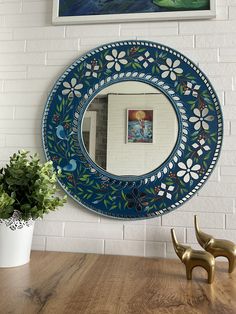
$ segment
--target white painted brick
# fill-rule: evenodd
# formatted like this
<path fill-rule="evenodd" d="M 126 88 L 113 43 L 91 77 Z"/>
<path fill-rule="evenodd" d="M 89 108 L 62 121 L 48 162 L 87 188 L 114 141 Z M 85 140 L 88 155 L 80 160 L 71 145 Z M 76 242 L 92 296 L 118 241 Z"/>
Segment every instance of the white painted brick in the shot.
<path fill-rule="evenodd" d="M 116 255 L 138 256 L 144 256 L 144 252 L 145 248 L 144 247 L 145 245 L 143 241 L 127 241 L 109 240 L 105 240 L 105 254 Z"/>
<path fill-rule="evenodd" d="M 214 23 L 211 22 L 213 21 L 204 21 L 201 20 L 197 21 L 191 21 L 180 22 L 180 34 L 221 34 L 221 33 L 225 34 L 230 33 L 233 37 L 233 33 L 236 33 L 236 22 L 234 21 L 214 21 Z"/>
<path fill-rule="evenodd" d="M 33 80 L 27 79 L 28 80 L 15 81 L 17 80 L 6 81 L 4 85 L 4 91 L 7 92 L 42 92 L 46 90 L 50 90 L 52 86 L 52 82 L 49 83 L 49 81 L 41 79 L 42 80 L 38 79 Z"/>
<path fill-rule="evenodd" d="M 199 195 L 202 196 L 214 196 L 219 198 L 222 197 L 236 197 L 236 184 L 219 183 L 209 182 L 199 191 Z"/>
<path fill-rule="evenodd" d="M 41 121 L 39 120 L 33 121 L 35 120 L 0 120 L 0 129 L 1 133 L 10 134 L 41 134 L 41 130 L 40 132 L 41 126 Z"/>
<path fill-rule="evenodd" d="M 203 212 L 199 213 L 195 212 L 194 213 L 186 212 L 184 213 L 178 210 L 163 216 L 162 223 L 163 226 L 167 226 L 192 227 L 194 223 L 194 215 L 197 214 L 199 222 L 202 227 L 215 228 L 224 228 L 225 221 L 224 220 L 224 214 L 207 213 L 203 213 Z"/>
<path fill-rule="evenodd" d="M 106 224 L 115 224 L 132 225 L 142 225 L 146 224 L 146 220 L 119 220 L 115 218 L 102 216 L 101 217 L 100 219 L 101 223 Z"/>
<path fill-rule="evenodd" d="M 236 166 L 236 152 L 234 151 L 230 152 L 226 151 L 222 151 L 220 156 L 219 163 L 220 165 L 231 166 Z"/>
<path fill-rule="evenodd" d="M 236 214 L 229 214 L 227 215 L 226 216 L 226 229 L 236 229 Z M 236 234 L 236 231 L 235 232 Z"/>
<path fill-rule="evenodd" d="M 228 7 L 226 6 L 218 6 L 217 9 L 217 14 L 215 19 L 218 20 L 228 20 L 229 16 Z"/>
<path fill-rule="evenodd" d="M 227 34 L 220 34 L 198 35 L 196 37 L 196 47 L 203 48 L 214 48 L 225 47 L 234 48 L 236 44 L 236 37 L 226 33 Z"/>
<path fill-rule="evenodd" d="M 234 210 L 234 204 L 233 199 L 226 198 L 222 198 L 208 197 L 201 197 L 197 195 L 196 195 L 188 201 L 178 209 L 182 212 L 184 212 L 183 215 L 185 215 L 185 212 L 192 212 L 194 215 L 196 212 L 211 213 L 232 213 Z M 163 218 L 165 217 L 164 215 Z"/>
<path fill-rule="evenodd" d="M 44 251 L 46 247 L 46 237 L 44 236 L 33 236 L 32 243 L 32 250 L 37 250 Z"/>
<path fill-rule="evenodd" d="M 47 239 L 46 246 L 46 250 L 49 251 L 57 251 L 70 252 L 91 253 L 103 254 L 104 252 L 104 241 L 102 240 L 90 239 L 67 238 L 49 237 Z"/>
<path fill-rule="evenodd" d="M 171 228 L 167 227 L 153 226 L 146 226 L 146 240 L 149 241 L 154 241 L 159 242 L 166 241 L 170 241 L 171 237 L 171 233 L 170 232 Z M 176 234 L 180 241 L 184 241 L 184 228 L 175 228 Z"/>
<path fill-rule="evenodd" d="M 229 136 L 232 134 L 231 131 L 231 121 L 228 121 L 224 120 L 224 135 Z"/>
<path fill-rule="evenodd" d="M 0 68 L 0 72 L 26 72 L 27 68 L 27 66 L 25 65 L 1 65 Z"/>
<path fill-rule="evenodd" d="M 220 76 L 216 75 L 209 75 L 209 73 L 206 73 L 210 81 L 214 88 L 218 91 L 227 91 L 227 92 L 232 90 L 232 77 L 230 76 L 226 76 L 225 74 Z M 222 97 L 223 99 L 223 94 L 222 96 L 218 93 L 217 93 L 219 98 L 220 98 L 221 103 L 223 103 L 221 99 Z"/>
<path fill-rule="evenodd" d="M 107 26 L 103 24 L 98 24 L 96 25 L 74 25 L 66 26 L 66 37 L 71 38 L 77 38 L 90 37 L 94 37 L 95 35 L 99 37 L 102 36 L 104 36 L 104 28 Z M 109 36 L 119 36 L 119 28 L 120 30 L 119 24 L 110 24 L 109 27 Z"/>
<path fill-rule="evenodd" d="M 194 46 L 194 37 L 192 36 L 186 35 L 184 36 L 161 36 L 155 37 L 157 36 L 152 36 L 149 38 L 151 41 L 158 42 L 165 45 L 169 46 L 173 48 L 179 48 L 177 49 L 181 52 L 183 48 L 193 48 Z M 138 39 L 142 39 L 145 40 L 146 38 L 140 35 Z"/>
<path fill-rule="evenodd" d="M 236 105 L 236 91 L 227 91 L 225 95 L 226 99 L 226 104 L 229 105 Z"/>
<path fill-rule="evenodd" d="M 230 151 L 236 150 L 236 136 L 226 136 L 224 137 L 223 146 L 223 150 L 232 150 Z"/>
<path fill-rule="evenodd" d="M 0 16 L 0 27 L 2 27 L 4 25 L 5 21 L 5 17 L 4 16 Z"/>
<path fill-rule="evenodd" d="M 7 30 L 0 29 L 0 39 L 1 41 L 6 40 L 8 41 L 12 39 L 13 37 L 13 35 L 12 30 L 7 29 Z"/>
<path fill-rule="evenodd" d="M 233 84 L 231 85 L 233 85 L 232 89 L 235 90 L 236 90 L 236 76 L 234 77 L 233 78 Z"/>
<path fill-rule="evenodd" d="M 35 222 L 34 233 L 34 235 L 43 236 L 63 236 L 64 234 L 64 224 L 60 222 L 52 222 L 40 220 L 39 220 Z"/>
<path fill-rule="evenodd" d="M 68 66 L 72 63 L 78 58 L 81 56 L 80 52 L 74 51 L 73 52 L 69 51 L 64 52 L 64 51 L 62 52 L 47 52 L 46 63 L 48 65 L 55 65 L 64 66 Z"/>
<path fill-rule="evenodd" d="M 232 20 L 236 20 L 236 6 L 231 6 L 233 7 L 229 7 L 229 19 Z"/>
<path fill-rule="evenodd" d="M 21 4 L 19 3 L 0 3 L 0 15 L 8 15 L 17 14 L 21 13 Z"/>
<path fill-rule="evenodd" d="M 20 120 L 33 120 L 31 119 L 38 120 L 38 119 L 40 120 L 42 119 L 43 111 L 44 109 L 42 105 L 41 107 L 35 106 L 31 107 L 27 106 L 17 106 L 15 109 L 15 119 Z"/>
<path fill-rule="evenodd" d="M 221 62 L 232 62 L 230 63 L 234 62 L 235 64 L 236 60 L 236 49 L 232 48 L 232 49 L 221 48 L 223 49 L 220 49 L 219 60 Z"/>
<path fill-rule="evenodd" d="M 208 178 L 208 182 L 218 182 L 219 180 L 219 174 L 220 172 L 218 167 L 217 166 Z"/>
<path fill-rule="evenodd" d="M 103 36 L 98 36 L 94 35 L 94 37 L 80 37 L 80 48 L 79 52 L 82 54 L 87 53 L 88 51 L 88 50 L 96 48 L 96 47 L 105 44 L 103 43 L 107 43 L 122 40 L 118 35 L 116 36 L 110 36 L 108 31 L 108 33 L 107 35 L 103 34 Z"/>
<path fill-rule="evenodd" d="M 5 18 L 5 26 L 10 27 L 34 27 L 47 26 L 51 25 L 51 14 L 21 14 L 19 15 L 6 15 Z"/>
<path fill-rule="evenodd" d="M 55 60 L 54 61 L 68 62 L 69 59 L 71 64 L 74 60 L 75 60 L 81 56 L 80 52 L 76 51 L 50 51 L 48 52 L 47 53 L 47 61 L 53 62 L 51 61 Z"/>
<path fill-rule="evenodd" d="M 23 41 L 2 41 L 0 47 L 0 53 L 17 52 L 23 52 L 25 47 L 25 42 Z"/>
<path fill-rule="evenodd" d="M 32 135 L 27 135 L 23 134 L 19 135 L 18 134 L 16 135 L 6 135 L 6 146 L 11 147 L 16 147 L 20 148 L 24 146 L 33 147 L 41 147 L 41 138 L 38 137 L 40 136 Z"/>
<path fill-rule="evenodd" d="M 110 224 L 112 225 L 106 224 L 87 223 L 71 222 L 66 222 L 65 225 L 65 236 L 68 237 L 80 237 L 85 238 L 106 239 L 104 238 L 113 239 L 123 239 L 123 226 L 122 224 L 118 225 Z"/>
<path fill-rule="evenodd" d="M 45 54 L 43 53 L 28 53 L 16 54 L 10 53 L 12 54 L 0 54 L 0 66 L 5 66 L 24 65 L 41 65 L 45 64 Z"/>
<path fill-rule="evenodd" d="M 220 182 L 225 183 L 236 183 L 236 176 L 223 176 L 220 178 Z"/>
<path fill-rule="evenodd" d="M 154 217 L 156 218 L 151 218 L 146 220 L 146 224 L 148 225 L 152 225 L 159 226 L 161 225 L 161 217 Z"/>
<path fill-rule="evenodd" d="M 223 115 L 224 119 L 232 119 L 236 120 L 236 106 L 233 106 L 227 105 L 222 108 L 223 110 Z"/>
<path fill-rule="evenodd" d="M 236 234 L 235 230 L 217 229 L 209 229 L 201 228 L 201 226 L 198 227 L 204 232 L 208 234 L 213 236 L 214 238 L 230 240 L 231 241 L 236 242 Z M 187 239 L 188 243 L 197 243 L 197 242 L 194 229 L 187 228 Z"/>
<path fill-rule="evenodd" d="M 26 40 L 32 39 L 36 40 L 37 39 L 60 39 L 64 37 L 64 27 L 62 26 L 59 26 L 55 27 L 41 27 L 21 28 L 15 28 L 13 34 L 13 38 L 16 39 L 28 39 Z"/>
<path fill-rule="evenodd" d="M 231 176 L 236 176 L 236 167 L 228 166 L 230 167 L 223 167 L 225 166 L 221 167 L 221 175 L 224 176 L 224 175 Z"/>
<path fill-rule="evenodd" d="M 232 121 L 231 124 L 231 133 L 232 135 L 236 135 L 236 121 Z"/>
<path fill-rule="evenodd" d="M 121 28 L 120 32 L 121 36 L 128 37 L 126 38 L 135 37 L 138 33 L 138 37 L 143 36 L 149 37 L 152 36 L 159 36 L 163 35 L 168 36 L 168 35 L 173 36 L 178 34 L 178 23 L 176 22 L 154 22 L 150 23 L 141 23 L 143 24 L 137 23 L 121 24 Z"/>
<path fill-rule="evenodd" d="M 0 147 L 4 147 L 5 145 L 5 135 L 1 135 L 0 133 Z"/>
<path fill-rule="evenodd" d="M 11 79 L 15 80 L 17 79 L 19 80 L 26 79 L 26 72 L 0 72 L 0 79 L 7 80 L 11 80 Z"/>
<path fill-rule="evenodd" d="M 215 47 L 215 49 L 182 49 L 182 53 L 195 63 L 204 62 L 213 62 L 213 63 L 218 61 L 218 51 Z"/>
<path fill-rule="evenodd" d="M 127 240 L 145 240 L 146 238 L 146 226 L 144 225 L 125 225 L 124 228 L 124 239 Z"/>
<path fill-rule="evenodd" d="M 0 111 L 0 117 L 1 121 L 3 119 L 13 119 L 14 117 L 14 107 L 6 106 L 1 106 Z"/>
<path fill-rule="evenodd" d="M 200 63 L 199 66 L 206 74 L 207 75 L 217 76 L 221 75 L 224 76 L 227 72 L 227 75 L 234 75 L 236 71 L 236 64 L 222 63 Z"/>
<path fill-rule="evenodd" d="M 100 219 L 99 215 L 89 211 L 81 207 L 77 204 L 74 204 L 74 206 L 71 205 L 71 201 L 69 197 L 67 203 L 65 206 L 55 211 L 48 214 L 44 217 L 44 220 L 65 221 L 72 221 L 89 222 L 93 222 L 98 223 Z"/>
<path fill-rule="evenodd" d="M 59 66 L 29 66 L 28 69 L 27 77 L 31 79 L 31 78 L 34 79 L 48 78 L 52 80 L 52 81 L 56 81 L 56 80 L 63 72 L 63 67 Z"/>
<path fill-rule="evenodd" d="M 51 2 L 47 0 L 41 0 L 36 2 L 23 2 L 22 9 L 23 14 L 44 13 L 50 12 L 51 8 Z"/>
<path fill-rule="evenodd" d="M 145 243 L 145 257 L 155 257 L 164 258 L 166 255 L 166 247 L 165 243 L 151 242 L 149 241 Z"/>
<path fill-rule="evenodd" d="M 19 93 L 14 93 L 16 92 L 0 94 L 0 109 L 2 105 L 3 106 L 33 106 L 42 105 L 46 103 L 47 95 L 44 90 L 43 92 L 33 93 L 23 93 L 25 92 Z"/>
<path fill-rule="evenodd" d="M 50 40 L 29 40 L 27 41 L 27 45 L 26 47 L 27 51 L 32 52 L 52 51 L 69 51 L 73 50 L 77 51 L 78 50 L 78 46 L 79 44 L 77 39 L 68 39 L 64 40 L 58 39 L 54 39 Z"/>
<path fill-rule="evenodd" d="M 4 82 L 3 80 L 0 80 L 0 93 L 3 92 L 3 88 Z"/>

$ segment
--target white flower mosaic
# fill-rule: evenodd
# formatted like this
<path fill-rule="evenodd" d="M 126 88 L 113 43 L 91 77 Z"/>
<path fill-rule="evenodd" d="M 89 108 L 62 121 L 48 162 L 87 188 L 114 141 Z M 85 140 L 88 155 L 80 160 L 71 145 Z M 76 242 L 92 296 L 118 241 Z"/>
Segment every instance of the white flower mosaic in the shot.
<path fill-rule="evenodd" d="M 192 83 L 188 82 L 187 83 L 187 84 L 186 88 L 184 92 L 184 95 L 188 96 L 188 95 L 192 94 L 192 96 L 197 97 L 198 97 L 199 89 L 200 89 L 200 85 L 193 85 Z"/>
<path fill-rule="evenodd" d="M 174 190 L 174 186 L 166 186 L 166 184 L 162 183 L 161 184 L 160 190 L 157 195 L 160 196 L 164 196 L 166 193 L 166 196 L 168 199 L 172 199 L 172 196 L 170 192 L 172 192 Z"/>
<path fill-rule="evenodd" d="M 86 71 L 85 76 L 92 76 L 96 78 L 98 77 L 98 73 L 97 72 L 99 69 L 99 65 L 98 65 L 96 60 L 92 60 L 94 61 L 91 61 L 91 63 L 87 63 L 86 65 L 87 73 Z"/>
<path fill-rule="evenodd" d="M 177 172 L 177 176 L 179 177 L 183 177 L 183 181 L 186 183 L 188 183 L 190 180 L 191 179 L 197 180 L 199 177 L 197 171 L 199 171 L 201 167 L 199 164 L 193 165 L 193 163 L 192 159 L 188 159 L 185 165 L 183 162 L 179 162 L 178 165 L 181 170 Z"/>
<path fill-rule="evenodd" d="M 195 115 L 194 117 L 190 117 L 189 121 L 196 124 L 194 124 L 194 129 L 197 130 L 198 130 L 201 128 L 205 129 L 203 130 L 208 130 L 209 128 L 209 124 L 206 122 L 210 122 L 214 120 L 214 118 L 212 115 L 208 115 L 209 111 L 208 108 L 204 108 L 203 110 L 198 110 L 200 109 L 196 108 L 193 111 L 193 112 Z"/>
<path fill-rule="evenodd" d="M 199 156 L 201 156 L 202 155 L 204 151 L 209 151 L 210 149 L 211 148 L 207 145 L 206 144 L 205 140 L 203 139 L 200 140 L 196 143 L 195 143 L 191 146 L 197 150 L 198 157 Z"/>
<path fill-rule="evenodd" d="M 150 63 L 154 62 L 154 60 L 151 56 L 150 58 L 150 54 L 147 50 L 143 56 L 140 56 L 136 59 L 141 62 L 144 68 L 147 68 L 149 64 Z"/>
<path fill-rule="evenodd" d="M 125 51 L 118 52 L 116 49 L 113 49 L 111 55 L 106 55 L 105 59 L 108 61 L 107 66 L 108 69 L 110 69 L 114 66 L 116 71 L 120 71 L 121 69 L 121 65 L 124 65 L 128 63 L 128 61 L 124 58 L 126 54 Z"/>
<path fill-rule="evenodd" d="M 169 58 L 167 58 L 166 61 L 166 65 L 161 65 L 160 68 L 164 72 L 161 74 L 162 78 L 166 78 L 166 77 L 170 76 L 171 80 L 175 81 L 177 79 L 177 75 L 183 73 L 183 69 L 179 68 L 180 62 L 179 60 L 175 60 L 174 62 Z"/>
<path fill-rule="evenodd" d="M 63 85 L 65 88 L 62 92 L 63 95 L 68 95 L 68 98 L 73 98 L 74 96 L 79 97 L 81 97 L 81 92 L 78 90 L 81 90 L 83 88 L 83 84 L 77 84 L 77 80 L 74 78 L 72 78 L 70 83 L 68 82 L 63 82 Z"/>

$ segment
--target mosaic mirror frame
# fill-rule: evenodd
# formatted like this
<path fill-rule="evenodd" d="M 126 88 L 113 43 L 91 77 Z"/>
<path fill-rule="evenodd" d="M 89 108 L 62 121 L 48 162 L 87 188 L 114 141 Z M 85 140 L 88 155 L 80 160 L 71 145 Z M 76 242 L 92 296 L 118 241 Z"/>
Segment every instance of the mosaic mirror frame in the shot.
<path fill-rule="evenodd" d="M 124 41 L 107 44 L 92 50 L 74 62 L 61 76 L 55 84 L 48 98 L 43 116 L 42 129 L 43 143 L 46 159 L 52 161 L 55 169 L 61 169 L 61 175 L 58 179 L 60 185 L 74 200 L 83 206 L 95 212 L 106 216 L 124 219 L 141 219 L 159 216 L 175 209 L 191 198 L 202 186 L 212 172 L 219 156 L 223 135 L 223 127 L 222 114 L 218 98 L 211 84 L 204 73 L 189 59 L 177 51 L 161 44 L 145 41 Z M 178 139 L 172 152 L 161 166 L 144 175 L 136 176 L 118 176 L 107 172 L 92 161 L 85 148 L 82 136 L 82 125 L 84 114 L 90 103 L 101 90 L 112 84 L 126 81 L 137 81 L 149 84 L 165 94 L 175 109 L 178 120 Z"/>

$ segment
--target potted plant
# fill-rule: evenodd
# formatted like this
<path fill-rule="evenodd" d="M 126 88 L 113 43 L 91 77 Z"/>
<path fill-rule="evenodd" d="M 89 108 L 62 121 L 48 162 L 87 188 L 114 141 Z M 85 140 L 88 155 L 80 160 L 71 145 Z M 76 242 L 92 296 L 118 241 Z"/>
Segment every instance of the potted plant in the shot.
<path fill-rule="evenodd" d="M 62 206 L 66 201 L 66 196 L 62 198 L 55 195 L 57 188 L 56 184 L 57 178 L 57 174 L 53 168 L 52 162 L 41 163 L 37 154 L 30 156 L 28 152 L 22 150 L 10 157 L 10 162 L 4 167 L 0 169 L 0 267 L 11 267 L 23 265 L 29 262 L 33 231 L 34 225 L 34 221 L 38 218 L 42 218 L 44 214 L 56 209 L 58 206 Z"/>

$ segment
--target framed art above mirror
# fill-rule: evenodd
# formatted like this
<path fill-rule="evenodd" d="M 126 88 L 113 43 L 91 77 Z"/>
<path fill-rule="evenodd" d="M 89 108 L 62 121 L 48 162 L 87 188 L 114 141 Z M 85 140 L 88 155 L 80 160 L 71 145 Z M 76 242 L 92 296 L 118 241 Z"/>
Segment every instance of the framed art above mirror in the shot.
<path fill-rule="evenodd" d="M 42 129 L 44 150 L 47 159 L 52 161 L 55 169 L 61 169 L 61 174 L 58 180 L 63 189 L 78 203 L 91 210 L 106 216 L 127 219 L 138 219 L 154 217 L 172 211 L 192 197 L 206 181 L 213 170 L 219 156 L 222 143 L 223 131 L 222 115 L 218 98 L 211 84 L 203 72 L 185 56 L 173 49 L 157 43 L 145 41 L 124 41 L 107 44 L 94 49 L 74 62 L 62 75 L 55 84 L 49 96 L 44 112 Z"/>
<path fill-rule="evenodd" d="M 197 0 L 193 1 L 183 0 L 126 0 L 128 1 L 120 0 L 53 0 L 53 24 L 81 24 L 104 23 L 125 22 L 146 21 L 171 20 L 198 19 L 208 19 L 216 17 L 216 7 L 215 0 Z"/>

